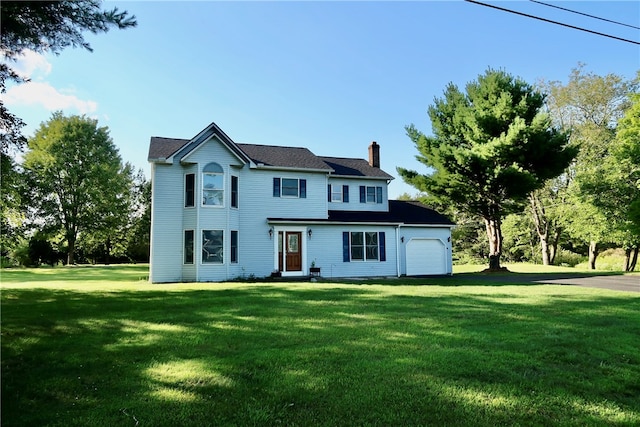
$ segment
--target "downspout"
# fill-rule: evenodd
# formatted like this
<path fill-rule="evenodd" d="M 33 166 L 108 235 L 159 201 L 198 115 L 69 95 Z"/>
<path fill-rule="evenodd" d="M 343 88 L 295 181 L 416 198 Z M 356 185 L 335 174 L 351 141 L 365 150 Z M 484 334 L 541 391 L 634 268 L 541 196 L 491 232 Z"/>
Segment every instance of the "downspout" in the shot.
<path fill-rule="evenodd" d="M 194 258 L 196 270 L 196 282 L 200 282 L 200 265 L 202 258 L 202 250 L 201 246 L 202 242 L 202 236 L 200 226 L 200 210 L 202 206 L 202 192 L 198 189 L 201 177 L 200 169 L 200 165 L 197 163 L 196 170 L 196 176 L 198 177 L 195 181 L 196 185 L 194 190 L 195 194 L 196 216 L 196 225 L 194 233 L 195 234 L 194 239 Z"/>
<path fill-rule="evenodd" d="M 231 197 L 230 193 L 231 187 L 231 170 L 229 166 L 227 166 L 227 172 L 224 176 L 228 177 L 229 186 L 224 185 L 225 191 L 228 187 L 229 190 L 226 207 L 226 229 L 223 233 L 223 244 L 224 246 L 227 240 L 229 243 L 229 249 L 230 247 L 231 238 L 230 225 L 230 220 L 231 208 L 230 203 Z M 230 256 L 230 250 L 227 256 L 223 256 L 225 263 L 225 281 L 229 280 Z M 223 246 L 223 255 L 225 251 Z M 224 239 L 226 234 L 226 238 L 229 240 Z M 222 194 L 226 194 L 226 191 Z"/>
<path fill-rule="evenodd" d="M 396 261 L 397 277 L 401 277 L 400 266 L 400 240 L 399 233 L 401 225 L 399 225 L 401 224 L 397 225 L 395 230 L 396 236 Z"/>

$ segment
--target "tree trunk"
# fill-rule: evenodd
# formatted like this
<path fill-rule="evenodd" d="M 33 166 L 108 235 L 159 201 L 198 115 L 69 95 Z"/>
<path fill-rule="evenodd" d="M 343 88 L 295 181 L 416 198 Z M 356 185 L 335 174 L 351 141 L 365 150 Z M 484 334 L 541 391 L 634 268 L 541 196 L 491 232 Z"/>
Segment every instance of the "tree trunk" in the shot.
<path fill-rule="evenodd" d="M 631 256 L 633 249 L 633 248 L 628 247 L 626 248 L 625 249 L 625 259 L 623 268 L 625 272 L 630 272 Z"/>
<path fill-rule="evenodd" d="M 489 270 L 501 270 L 500 261 L 502 245 L 501 223 L 499 219 L 491 218 L 485 218 L 486 231 L 489 242 Z"/>
<path fill-rule="evenodd" d="M 553 262 L 552 260 L 551 249 L 548 241 L 550 224 L 546 216 L 545 209 L 536 192 L 532 192 L 529 196 L 530 205 L 536 231 L 540 241 L 541 254 L 543 265 L 549 265 Z M 554 253 L 553 257 L 555 257 L 555 248 Z"/>
<path fill-rule="evenodd" d="M 67 250 L 67 265 L 69 266 L 74 264 L 75 260 L 74 261 L 75 243 L 75 236 L 72 236 L 68 235 L 67 238 L 68 247 Z"/>
<path fill-rule="evenodd" d="M 111 242 L 109 237 L 108 237 L 105 243 L 105 265 L 109 265 L 111 263 L 110 262 Z"/>
<path fill-rule="evenodd" d="M 591 241 L 589 245 L 589 265 L 590 269 L 595 270 L 596 268 L 596 259 L 598 255 L 597 241 Z"/>
<path fill-rule="evenodd" d="M 557 248 L 558 246 L 561 233 L 561 229 L 555 224 L 553 235 L 552 242 L 550 246 L 550 262 L 552 265 L 555 263 L 555 259 L 557 254 Z"/>
<path fill-rule="evenodd" d="M 638 247 L 637 245 L 633 250 L 633 255 L 630 262 L 628 272 L 633 272 L 635 269 L 637 262 L 640 249 L 639 245 Z"/>

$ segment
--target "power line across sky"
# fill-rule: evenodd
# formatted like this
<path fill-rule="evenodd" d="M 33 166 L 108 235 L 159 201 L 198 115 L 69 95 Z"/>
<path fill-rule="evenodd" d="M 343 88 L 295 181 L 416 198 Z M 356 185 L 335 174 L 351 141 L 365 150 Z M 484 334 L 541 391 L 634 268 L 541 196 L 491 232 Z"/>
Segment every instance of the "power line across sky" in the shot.
<path fill-rule="evenodd" d="M 640 45 L 640 41 L 633 40 L 602 32 L 566 23 L 561 21 L 549 19 L 539 16 L 487 3 L 475 0 L 464 0 L 467 2 L 518 15 L 562 26 L 573 29 L 590 33 L 596 35 L 605 37 L 632 44 Z M 531 2 L 560 9 L 567 11 L 613 23 L 633 28 L 639 28 L 628 24 L 623 24 L 619 22 L 602 18 L 576 11 L 563 8 L 532 0 L 530 0 Z"/>

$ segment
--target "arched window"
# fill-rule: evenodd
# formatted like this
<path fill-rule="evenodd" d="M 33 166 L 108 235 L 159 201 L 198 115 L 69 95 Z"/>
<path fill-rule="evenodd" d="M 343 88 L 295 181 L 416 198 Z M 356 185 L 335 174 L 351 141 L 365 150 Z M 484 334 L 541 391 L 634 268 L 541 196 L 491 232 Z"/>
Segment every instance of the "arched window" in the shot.
<path fill-rule="evenodd" d="M 216 163 L 208 163 L 203 169 L 203 200 L 202 202 L 203 206 L 217 206 L 221 207 L 224 206 L 224 172 L 221 166 Z"/>

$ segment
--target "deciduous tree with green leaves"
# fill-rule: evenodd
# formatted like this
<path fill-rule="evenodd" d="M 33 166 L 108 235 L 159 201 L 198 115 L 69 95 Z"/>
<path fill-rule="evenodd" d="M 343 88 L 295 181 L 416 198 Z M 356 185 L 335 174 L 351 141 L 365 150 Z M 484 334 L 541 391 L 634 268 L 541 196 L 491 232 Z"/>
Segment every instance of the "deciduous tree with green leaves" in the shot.
<path fill-rule="evenodd" d="M 483 219 L 489 244 L 489 269 L 499 269 L 502 246 L 501 221 L 507 213 L 521 211 L 529 193 L 543 186 L 546 181 L 559 175 L 569 164 L 576 154 L 576 150 L 567 146 L 568 136 L 552 127 L 550 119 L 543 111 L 544 95 L 522 80 L 500 70 L 489 69 L 475 81 L 467 83 L 465 94 L 453 83 L 448 84 L 443 98 L 437 98 L 428 111 L 432 126 L 433 136 L 424 135 L 412 125 L 406 127 L 407 133 L 420 153 L 415 157 L 429 169 L 426 175 L 402 168 L 396 168 L 403 179 L 439 203 L 452 204 L 464 211 Z"/>
<path fill-rule="evenodd" d="M 637 262 L 638 254 L 640 247 L 640 93 L 630 95 L 631 106 L 626 110 L 625 114 L 618 122 L 615 138 L 608 144 L 608 154 L 598 165 L 594 165 L 594 172 L 583 175 L 580 184 L 580 190 L 583 197 L 596 208 L 602 216 L 606 217 L 610 230 L 610 239 L 625 249 L 626 255 L 624 270 L 633 271 Z"/>
<path fill-rule="evenodd" d="M 0 92 L 5 93 L 7 79 L 19 82 L 25 81 L 10 66 L 11 61 L 16 61 L 27 49 L 40 53 L 51 52 L 58 55 L 66 47 L 80 47 L 91 51 L 91 45 L 84 40 L 83 32 L 99 33 L 106 32 L 113 26 L 123 29 L 137 26 L 136 16 L 129 16 L 127 11 L 122 12 L 115 8 L 108 10 L 101 10 L 102 0 L 19 1 L 3 0 L 0 4 L 0 46 L 5 62 L 0 63 Z M 11 148 L 21 150 L 26 140 L 21 133 L 24 122 L 5 108 L 4 103 L 0 100 L 0 150 L 6 155 Z"/>
<path fill-rule="evenodd" d="M 33 137 L 29 139 L 24 161 L 24 168 L 32 186 L 31 205 L 36 211 L 36 216 L 51 230 L 59 229 L 63 232 L 67 247 L 67 264 L 73 264 L 77 238 L 84 232 L 93 234 L 119 228 L 120 222 L 127 223 L 129 212 L 132 168 L 128 165 L 124 165 L 106 127 L 98 127 L 97 121 L 83 116 L 65 116 L 57 111 L 48 122 L 42 123 Z"/>
<path fill-rule="evenodd" d="M 617 216 L 605 211 L 598 201 L 615 194 L 599 188 L 614 172 L 604 169 L 611 157 L 611 147 L 616 138 L 616 125 L 630 105 L 630 96 L 638 88 L 639 78 L 628 80 L 619 75 L 609 74 L 602 76 L 586 71 L 583 63 L 570 72 L 567 84 L 555 81 L 541 83 L 540 87 L 547 95 L 547 106 L 555 126 L 570 133 L 570 145 L 580 149 L 576 159 L 562 176 L 563 185 L 535 200 L 537 209 L 532 212 L 539 215 L 540 221 L 555 219 L 558 226 L 568 232 L 572 238 L 586 242 L 589 249 L 589 264 L 594 270 L 601 243 L 621 244 L 618 231 Z M 552 208 L 554 218 L 549 215 L 550 210 L 544 207 Z M 541 241 L 545 237 L 539 233 Z"/>

